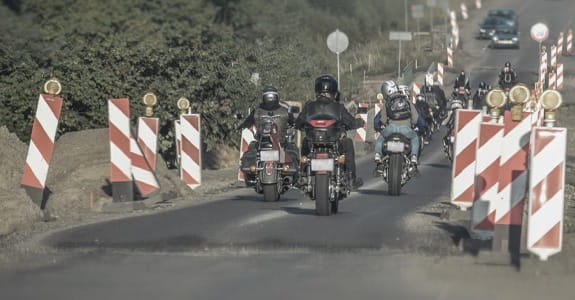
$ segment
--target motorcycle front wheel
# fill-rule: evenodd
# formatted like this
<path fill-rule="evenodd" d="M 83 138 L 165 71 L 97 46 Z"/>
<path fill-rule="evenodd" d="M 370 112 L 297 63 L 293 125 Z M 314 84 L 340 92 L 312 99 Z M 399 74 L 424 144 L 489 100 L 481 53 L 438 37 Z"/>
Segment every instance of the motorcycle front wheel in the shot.
<path fill-rule="evenodd" d="M 330 207 L 329 194 L 329 182 L 330 178 L 328 174 L 319 174 L 315 176 L 315 183 L 314 187 L 316 214 L 320 216 L 329 216 L 332 212 Z"/>
<path fill-rule="evenodd" d="M 279 200 L 280 196 L 278 189 L 278 184 L 274 183 L 275 184 L 264 184 L 263 187 L 263 191 L 264 201 L 267 202 L 274 202 Z"/>

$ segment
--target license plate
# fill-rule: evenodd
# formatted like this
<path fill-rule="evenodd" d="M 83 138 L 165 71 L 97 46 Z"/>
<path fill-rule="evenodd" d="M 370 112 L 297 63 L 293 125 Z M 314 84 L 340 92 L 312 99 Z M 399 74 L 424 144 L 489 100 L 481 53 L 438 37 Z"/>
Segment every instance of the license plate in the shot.
<path fill-rule="evenodd" d="M 403 152 L 405 148 L 405 144 L 403 142 L 399 141 L 388 141 L 387 144 L 387 151 L 390 152 Z"/>
<path fill-rule="evenodd" d="M 263 161 L 278 161 L 279 159 L 279 151 L 277 150 L 266 150 L 260 152 L 260 160 Z"/>
<path fill-rule="evenodd" d="M 334 163 L 333 159 L 312 159 L 311 162 L 311 170 L 314 171 L 333 171 L 334 167 Z"/>

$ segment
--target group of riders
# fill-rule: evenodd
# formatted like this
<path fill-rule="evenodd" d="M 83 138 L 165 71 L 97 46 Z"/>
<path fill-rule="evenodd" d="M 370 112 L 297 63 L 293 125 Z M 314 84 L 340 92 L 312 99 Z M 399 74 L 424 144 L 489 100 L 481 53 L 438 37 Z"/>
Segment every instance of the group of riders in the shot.
<path fill-rule="evenodd" d="M 399 133 L 409 139 L 411 152 L 410 161 L 416 168 L 423 144 L 428 144 L 430 136 L 429 132 L 438 129 L 440 125 L 453 126 L 453 103 L 458 102 L 461 108 L 483 109 L 485 96 L 492 87 L 482 81 L 469 102 L 474 107 L 468 107 L 468 101 L 471 94 L 470 82 L 463 70 L 456 78 L 451 96 L 449 101 L 439 84 L 426 82 L 420 94 L 412 101 L 406 86 L 398 84 L 392 80 L 387 80 L 382 83 L 381 90 L 380 110 L 373 119 L 374 130 L 380 134 L 374 143 L 375 161 L 382 160 L 384 142 L 390 135 Z M 287 104 L 280 100 L 278 89 L 272 86 L 265 87 L 262 91 L 261 103 L 254 109 L 240 127 L 245 128 L 256 127 L 256 133 L 261 130 L 263 116 L 273 115 L 281 140 L 281 146 L 296 168 L 300 157 L 307 156 L 310 150 L 310 141 L 304 136 L 299 150 L 293 139 L 295 130 L 303 130 L 310 115 L 324 114 L 335 116 L 342 129 L 338 134 L 341 154 L 346 157 L 345 162 L 346 169 L 350 172 L 352 189 L 356 189 L 364 183 L 357 175 L 353 140 L 347 136 L 346 131 L 354 130 L 364 126 L 364 121 L 358 116 L 352 115 L 340 101 L 338 82 L 333 75 L 321 75 L 315 79 L 315 99 L 306 103 L 296 118 Z M 255 174 L 245 171 L 249 165 L 254 165 L 257 158 L 258 144 L 257 139 L 249 144 L 248 150 L 242 155 L 241 164 L 247 186 L 255 183 Z M 512 68 L 510 62 L 506 62 L 499 75 L 499 86 L 503 89 L 508 89 L 517 83 L 517 74 Z"/>

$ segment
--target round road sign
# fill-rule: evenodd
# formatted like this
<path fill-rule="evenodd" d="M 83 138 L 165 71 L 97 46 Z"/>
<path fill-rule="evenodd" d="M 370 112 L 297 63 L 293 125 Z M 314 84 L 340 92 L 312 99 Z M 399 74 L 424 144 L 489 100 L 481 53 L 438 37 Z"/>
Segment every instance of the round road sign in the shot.
<path fill-rule="evenodd" d="M 342 52 L 346 50 L 349 44 L 349 42 L 348 38 L 345 33 L 342 32 L 338 30 L 336 30 L 327 36 L 327 45 L 329 49 L 333 52 L 337 54 Z"/>
<path fill-rule="evenodd" d="M 531 37 L 534 40 L 540 43 L 547 39 L 549 35 L 549 28 L 543 23 L 537 23 L 532 26 L 530 31 Z"/>

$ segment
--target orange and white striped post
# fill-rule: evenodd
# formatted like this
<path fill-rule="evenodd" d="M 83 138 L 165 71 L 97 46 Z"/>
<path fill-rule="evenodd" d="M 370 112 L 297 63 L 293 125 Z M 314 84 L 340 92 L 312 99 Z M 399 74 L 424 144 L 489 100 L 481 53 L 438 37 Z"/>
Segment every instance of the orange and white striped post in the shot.
<path fill-rule="evenodd" d="M 566 55 L 570 55 L 569 56 L 573 55 L 573 34 L 572 29 L 569 29 L 567 33 L 566 44 Z"/>
<path fill-rule="evenodd" d="M 192 189 L 194 189 L 201 185 L 202 181 L 201 174 L 202 167 L 201 152 L 201 118 L 199 114 L 180 114 L 181 138 L 181 160 L 180 177 L 182 181 Z"/>
<path fill-rule="evenodd" d="M 563 32 L 560 32 L 558 37 L 557 44 L 557 55 L 562 56 L 563 54 L 564 39 L 564 35 Z"/>
<path fill-rule="evenodd" d="M 133 183 L 131 175 L 131 156 L 130 109 L 129 99 L 126 98 L 108 99 L 109 121 L 110 160 L 110 181 L 112 185 L 113 202 L 125 202 L 133 200 Z"/>
<path fill-rule="evenodd" d="M 563 64 L 557 64 L 556 75 L 557 78 L 556 83 L 556 89 L 559 90 L 563 89 L 564 88 L 563 71 Z"/>
<path fill-rule="evenodd" d="M 451 198 L 451 203 L 463 210 L 472 207 L 474 199 L 475 169 L 476 154 L 480 125 L 482 121 L 482 112 L 479 110 L 460 109 L 455 112 L 455 128 L 454 155 L 452 173 Z"/>
<path fill-rule="evenodd" d="M 551 45 L 550 60 L 550 66 L 552 69 L 556 68 L 557 60 L 557 48 L 555 45 Z"/>
<path fill-rule="evenodd" d="M 361 128 L 356 129 L 355 140 L 357 142 L 364 143 L 366 142 L 368 123 L 368 116 L 367 118 L 369 107 L 369 103 L 365 102 L 363 102 L 358 104 L 358 115 L 362 118 L 364 122 L 364 126 Z"/>
<path fill-rule="evenodd" d="M 463 20 L 467 20 L 469 16 L 468 14 L 467 7 L 465 3 L 461 3 L 460 5 L 462 18 Z"/>
<path fill-rule="evenodd" d="M 540 55 L 540 63 L 539 78 L 540 86 L 541 86 L 543 90 L 546 83 L 547 67 L 547 53 L 545 48 L 543 45 Z"/>
<path fill-rule="evenodd" d="M 443 87 L 444 69 L 443 63 L 438 63 L 437 66 L 437 81 L 440 87 Z"/>
<path fill-rule="evenodd" d="M 555 128 L 535 127 L 531 136 L 530 167 L 533 171 L 529 173 L 529 198 L 527 244 L 527 249 L 538 256 L 540 260 L 545 261 L 552 255 L 559 253 L 562 248 L 565 174 L 566 140 L 567 133 L 565 128 Z"/>
<path fill-rule="evenodd" d="M 447 67 L 449 68 L 453 68 L 453 48 L 449 46 L 447 48 Z"/>
<path fill-rule="evenodd" d="M 61 90 L 60 83 L 55 79 L 50 79 L 44 86 L 44 93 L 40 94 L 32 127 L 31 137 L 23 172 L 20 183 L 34 202 L 44 209 L 46 204 L 46 199 L 44 195 L 47 176 L 54 148 L 55 137 L 63 103 L 63 99 L 57 96 Z"/>
<path fill-rule="evenodd" d="M 549 81 L 548 88 L 551 89 L 556 90 L 557 84 L 557 78 L 556 73 L 553 67 L 549 71 L 548 77 Z"/>
<path fill-rule="evenodd" d="M 411 96 L 412 98 L 412 102 L 415 103 L 415 97 L 421 93 L 421 86 L 418 82 L 414 81 L 412 84 L 412 91 Z"/>
<path fill-rule="evenodd" d="M 498 195 L 498 181 L 500 169 L 500 156 L 503 139 L 503 124 L 489 123 L 480 123 L 479 136 L 476 158 L 475 181 L 475 192 L 472 213 L 471 231 L 482 239 L 488 239 L 492 237 L 494 229 L 495 219 L 495 208 L 492 202 L 496 200 Z"/>
<path fill-rule="evenodd" d="M 475 0 L 475 5 L 477 9 L 481 9 L 482 7 L 482 1 L 480 0 Z"/>
<path fill-rule="evenodd" d="M 239 160 L 241 163 L 241 159 L 246 151 L 248 150 L 250 142 L 255 141 L 254 133 L 255 134 L 256 133 L 256 129 L 254 125 L 250 128 L 244 128 L 241 133 L 240 150 L 239 156 Z M 238 181 L 245 181 L 244 175 L 240 168 L 238 171 Z"/>
<path fill-rule="evenodd" d="M 142 149 L 135 139 L 133 137 L 130 139 L 131 165 L 131 173 L 134 179 L 135 186 L 138 190 L 141 197 L 147 197 L 153 193 L 159 190 L 159 184 L 155 174 L 145 157 Z"/>

